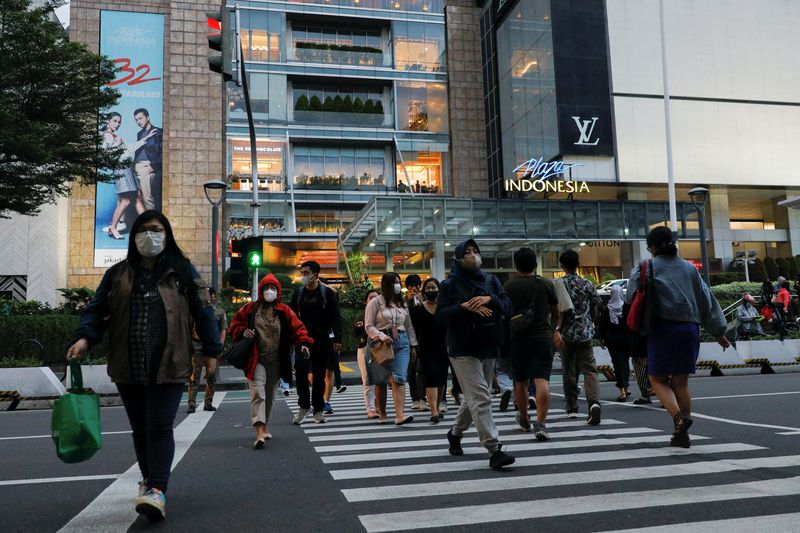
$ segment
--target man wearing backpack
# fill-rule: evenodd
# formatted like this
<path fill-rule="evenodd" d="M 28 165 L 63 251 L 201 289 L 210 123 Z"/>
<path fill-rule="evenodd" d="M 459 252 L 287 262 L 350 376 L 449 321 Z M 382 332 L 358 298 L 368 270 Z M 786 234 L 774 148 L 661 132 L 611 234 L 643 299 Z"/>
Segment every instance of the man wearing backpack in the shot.
<path fill-rule="evenodd" d="M 324 396 L 326 385 L 326 376 L 338 363 L 338 354 L 341 348 L 342 328 L 338 298 L 334 290 L 319 281 L 320 265 L 314 261 L 305 261 L 300 268 L 302 286 L 293 293 L 290 306 L 306 327 L 314 342 L 308 360 L 298 354 L 295 365 L 299 409 L 293 420 L 294 424 L 300 425 L 313 406 L 313 418 L 316 423 L 325 423 L 324 411 L 325 405 Z M 310 395 L 308 379 L 309 365 L 312 374 L 313 382 Z"/>
<path fill-rule="evenodd" d="M 492 398 L 491 387 L 495 361 L 498 356 L 501 339 L 503 317 L 510 313 L 511 303 L 499 280 L 494 275 L 481 271 L 481 260 L 479 247 L 474 240 L 470 239 L 455 247 L 454 260 L 449 277 L 441 283 L 435 315 L 437 321 L 447 326 L 447 345 L 449 358 L 464 394 L 454 425 L 447 435 L 450 454 L 456 456 L 464 455 L 461 443 L 464 433 L 474 421 L 481 442 L 490 454 L 489 466 L 497 470 L 513 463 L 515 459 L 503 451 L 491 411 Z"/>
<path fill-rule="evenodd" d="M 531 423 L 528 411 L 529 385 L 534 381 L 536 393 L 536 420 L 533 424 L 534 436 L 539 440 L 547 440 L 546 421 L 549 405 L 549 380 L 551 375 L 554 356 L 554 328 L 559 316 L 556 294 L 553 282 L 536 274 L 537 260 L 535 252 L 529 248 L 523 247 L 514 253 L 514 262 L 519 275 L 505 283 L 504 288 L 508 294 L 513 308 L 510 322 L 511 338 L 511 374 L 513 378 L 515 399 L 518 409 L 516 418 L 521 430 L 527 432 L 531 431 Z"/>

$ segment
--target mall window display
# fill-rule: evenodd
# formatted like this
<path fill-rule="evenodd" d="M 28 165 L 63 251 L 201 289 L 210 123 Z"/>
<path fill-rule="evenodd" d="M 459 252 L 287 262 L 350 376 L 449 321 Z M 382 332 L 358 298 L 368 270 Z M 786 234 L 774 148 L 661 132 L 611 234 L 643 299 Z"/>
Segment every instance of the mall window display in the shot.
<path fill-rule="evenodd" d="M 273 192 L 283 192 L 285 188 L 285 180 L 283 154 L 284 150 L 284 143 L 280 142 L 259 140 L 256 147 L 257 153 L 258 175 L 258 189 Z M 252 172 L 250 143 L 249 139 L 230 139 L 229 144 L 229 152 L 231 173 L 229 177 L 232 190 L 252 191 Z"/>
<path fill-rule="evenodd" d="M 397 129 L 413 131 L 448 132 L 447 84 L 442 83 L 410 82 L 398 82 L 396 87 L 397 101 Z"/>
<path fill-rule="evenodd" d="M 392 28 L 392 34 L 394 46 L 395 66 L 398 70 L 441 72 L 446 71 L 445 58 L 445 41 L 444 26 L 440 24 L 422 24 L 414 22 L 394 22 Z"/>
<path fill-rule="evenodd" d="M 393 185 L 393 180 L 387 180 L 386 154 L 384 148 L 358 148 L 314 147 L 296 146 L 294 150 L 294 187 L 300 189 L 373 190 L 385 190 Z"/>

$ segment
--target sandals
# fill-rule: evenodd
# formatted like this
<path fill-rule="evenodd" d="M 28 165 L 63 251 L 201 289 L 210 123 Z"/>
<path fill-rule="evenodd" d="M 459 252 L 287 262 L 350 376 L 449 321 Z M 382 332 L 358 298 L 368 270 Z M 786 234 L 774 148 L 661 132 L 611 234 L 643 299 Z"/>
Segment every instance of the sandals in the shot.
<path fill-rule="evenodd" d="M 257 439 L 252 447 L 256 450 L 264 449 L 265 441 L 261 439 Z"/>

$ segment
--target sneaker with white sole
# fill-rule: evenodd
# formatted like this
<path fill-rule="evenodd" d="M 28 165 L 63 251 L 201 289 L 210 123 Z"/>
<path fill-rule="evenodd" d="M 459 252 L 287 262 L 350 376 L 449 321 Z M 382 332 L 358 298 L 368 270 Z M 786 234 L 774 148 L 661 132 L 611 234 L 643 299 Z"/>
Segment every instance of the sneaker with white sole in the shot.
<path fill-rule="evenodd" d="M 578 410 L 576 409 L 572 409 L 574 410 L 567 410 L 566 415 L 568 419 L 574 419 L 578 418 Z"/>
<path fill-rule="evenodd" d="M 533 425 L 533 430 L 535 438 L 539 441 L 544 441 L 549 440 L 549 436 L 546 430 L 546 425 L 537 421 Z"/>
<path fill-rule="evenodd" d="M 448 403 L 442 402 L 439 406 L 439 412 L 442 413 L 446 413 L 448 409 L 447 404 Z"/>
<path fill-rule="evenodd" d="M 164 493 L 160 490 L 155 488 L 151 488 L 135 499 L 135 508 L 136 512 L 145 516 L 151 521 L 159 521 L 165 519 L 166 514 L 165 510 L 166 504 L 166 499 Z"/>
<path fill-rule="evenodd" d="M 293 418 L 293 423 L 296 425 L 300 425 L 302 422 L 306 417 L 309 412 L 309 409 L 304 408 L 300 408 L 297 413 Z"/>
<path fill-rule="evenodd" d="M 315 423 L 319 424 L 321 423 L 325 423 L 326 421 L 325 417 L 322 411 L 318 411 L 320 412 L 315 412 L 313 415 L 313 419 Z"/>
<path fill-rule="evenodd" d="M 147 490 L 146 480 L 143 479 L 138 482 L 138 492 L 137 497 L 141 497 L 146 493 L 148 489 Z"/>
<path fill-rule="evenodd" d="M 587 424 L 592 425 L 599 425 L 601 421 L 601 407 L 599 403 L 595 403 L 590 406 L 589 412 L 589 416 L 587 420 Z"/>
<path fill-rule="evenodd" d="M 530 419 L 526 420 L 522 420 L 521 413 L 518 412 L 515 417 L 515 419 L 519 427 L 519 430 L 526 433 L 531 431 L 531 424 Z"/>

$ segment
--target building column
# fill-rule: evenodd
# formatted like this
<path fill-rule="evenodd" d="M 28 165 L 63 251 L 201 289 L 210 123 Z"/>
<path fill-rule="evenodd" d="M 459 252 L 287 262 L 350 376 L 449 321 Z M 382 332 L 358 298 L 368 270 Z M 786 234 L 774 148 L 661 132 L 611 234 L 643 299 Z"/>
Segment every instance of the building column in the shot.
<path fill-rule="evenodd" d="M 623 272 L 628 272 L 632 271 L 633 267 L 650 258 L 650 254 L 647 248 L 646 240 L 630 240 L 630 255 L 623 252 L 622 264 Z M 625 195 L 627 200 L 638 201 L 647 201 L 647 192 L 639 190 L 629 190 Z M 629 264 L 626 260 L 629 259 Z"/>
<path fill-rule="evenodd" d="M 800 206 L 794 207 L 785 207 L 775 206 L 776 216 L 776 229 L 786 228 L 788 236 L 788 247 L 791 256 L 795 256 L 800 255 Z M 786 199 L 797 197 L 798 193 L 794 192 L 787 195 Z"/>
<path fill-rule="evenodd" d="M 444 241 L 440 240 L 435 240 L 433 243 L 433 250 L 434 254 L 431 261 L 431 266 L 432 276 L 440 281 L 444 279 L 446 274 L 445 255 L 445 250 Z"/>
<path fill-rule="evenodd" d="M 723 269 L 724 271 L 733 259 L 733 232 L 730 227 L 730 222 L 729 201 L 727 189 L 723 188 L 712 188 L 709 193 L 708 202 L 706 208 L 706 215 L 707 223 L 710 227 L 710 236 L 713 246 L 713 258 L 722 260 Z"/>

